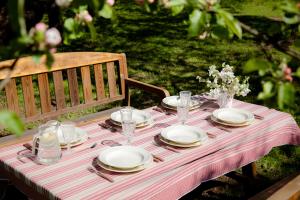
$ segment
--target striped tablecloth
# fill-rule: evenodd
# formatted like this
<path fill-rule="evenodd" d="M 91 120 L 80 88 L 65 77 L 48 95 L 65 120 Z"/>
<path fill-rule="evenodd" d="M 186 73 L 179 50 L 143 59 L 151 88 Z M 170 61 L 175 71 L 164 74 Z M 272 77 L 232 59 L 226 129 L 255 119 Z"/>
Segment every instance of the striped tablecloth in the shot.
<path fill-rule="evenodd" d="M 137 130 L 133 140 L 133 145 L 142 147 L 150 152 L 163 158 L 164 162 L 153 163 L 150 167 L 138 173 L 120 174 L 105 172 L 111 176 L 115 182 L 111 183 L 106 180 L 87 170 L 97 156 L 106 147 L 100 143 L 104 140 L 113 140 L 121 143 L 127 139 L 118 132 L 112 132 L 99 126 L 99 122 L 86 125 L 81 128 L 87 131 L 90 139 L 81 146 L 89 146 L 95 142 L 99 143 L 95 148 L 77 152 L 75 147 L 73 154 L 64 156 L 59 163 L 48 166 L 39 165 L 26 158 L 21 161 L 16 158 L 19 151 L 24 151 L 22 144 L 15 145 L 0 149 L 0 167 L 14 174 L 15 177 L 20 179 L 33 188 L 39 193 L 50 199 L 177 199 L 195 188 L 203 181 L 215 178 L 258 159 L 268 153 L 273 147 L 288 144 L 300 145 L 300 129 L 292 117 L 288 114 L 264 107 L 235 100 L 233 106 L 237 108 L 241 108 L 263 116 L 264 120 L 257 120 L 250 126 L 238 128 L 230 128 L 230 132 L 222 130 L 204 118 L 212 114 L 198 109 L 191 112 L 187 124 L 201 128 L 218 136 L 209 140 L 199 147 L 180 150 L 179 154 L 155 145 L 153 137 L 161 132 L 164 127 L 177 123 L 177 116 L 169 115 L 155 111 L 151 108 L 145 109 L 153 115 L 154 121 L 153 126 Z"/>

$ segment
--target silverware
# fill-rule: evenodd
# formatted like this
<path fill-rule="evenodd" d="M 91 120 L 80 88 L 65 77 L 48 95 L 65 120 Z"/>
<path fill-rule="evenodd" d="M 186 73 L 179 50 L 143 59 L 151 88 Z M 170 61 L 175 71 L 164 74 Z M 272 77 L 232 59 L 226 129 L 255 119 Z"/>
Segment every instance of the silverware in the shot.
<path fill-rule="evenodd" d="M 207 136 L 212 139 L 218 137 L 214 134 L 209 132 L 206 132 Z"/>
<path fill-rule="evenodd" d="M 106 129 L 108 129 L 112 131 L 112 132 L 116 132 L 118 130 L 116 128 L 108 124 L 104 123 L 99 123 L 98 125 L 103 128 Z"/>
<path fill-rule="evenodd" d="M 171 112 L 166 109 L 164 109 L 160 107 L 154 107 L 153 110 L 163 113 L 165 113 L 167 115 L 177 115 L 175 113 Z"/>
<path fill-rule="evenodd" d="M 97 142 L 94 143 L 90 146 L 79 150 L 75 152 L 81 152 L 86 150 L 95 148 L 97 146 Z"/>
<path fill-rule="evenodd" d="M 112 183 L 115 181 L 110 177 L 111 176 L 106 175 L 94 168 L 94 167 L 91 166 L 87 168 L 91 173 L 94 173 L 103 178 L 107 180 Z"/>
<path fill-rule="evenodd" d="M 254 116 L 256 119 L 263 120 L 265 118 L 263 116 L 256 114 L 254 114 Z"/>
<path fill-rule="evenodd" d="M 163 162 L 164 160 L 164 159 L 154 154 L 151 154 L 153 158 L 154 161 L 157 162 Z"/>

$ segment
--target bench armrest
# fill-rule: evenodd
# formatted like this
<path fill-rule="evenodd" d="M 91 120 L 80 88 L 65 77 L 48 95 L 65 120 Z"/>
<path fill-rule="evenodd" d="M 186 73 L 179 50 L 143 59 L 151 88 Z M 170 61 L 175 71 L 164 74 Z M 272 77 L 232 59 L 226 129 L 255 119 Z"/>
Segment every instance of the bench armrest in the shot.
<path fill-rule="evenodd" d="M 153 93 L 159 96 L 161 100 L 166 97 L 171 95 L 170 94 L 166 89 L 149 84 L 145 83 L 129 78 L 125 78 L 126 91 L 127 90 L 128 92 L 128 88 L 131 87 L 137 88 L 145 91 L 151 93 Z"/>

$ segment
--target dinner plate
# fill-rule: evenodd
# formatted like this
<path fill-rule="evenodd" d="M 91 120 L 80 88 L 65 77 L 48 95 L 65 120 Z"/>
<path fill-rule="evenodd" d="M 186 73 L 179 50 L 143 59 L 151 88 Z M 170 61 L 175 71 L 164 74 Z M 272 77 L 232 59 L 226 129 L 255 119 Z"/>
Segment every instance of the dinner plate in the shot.
<path fill-rule="evenodd" d="M 141 171 L 145 169 L 145 166 L 143 165 L 136 167 L 128 169 L 120 169 L 116 168 L 106 165 L 99 160 L 97 158 L 97 164 L 102 168 L 108 171 L 116 172 L 121 173 L 129 173 Z"/>
<path fill-rule="evenodd" d="M 165 97 L 162 101 L 162 105 L 167 108 L 171 109 L 176 110 L 178 105 L 179 105 L 180 100 L 179 96 L 167 96 L 169 97 Z M 200 106 L 200 102 L 199 101 L 195 99 L 191 99 L 190 106 L 190 108 L 191 110 L 199 107 Z"/>
<path fill-rule="evenodd" d="M 202 143 L 203 142 L 197 142 L 189 144 L 182 144 L 167 140 L 168 139 L 164 139 L 161 135 L 159 137 L 160 141 L 161 141 L 166 144 L 177 147 L 187 148 L 192 147 L 200 146 Z"/>
<path fill-rule="evenodd" d="M 153 119 L 150 113 L 140 110 L 134 109 L 132 114 L 132 118 L 136 123 L 136 127 L 142 127 L 151 124 L 153 121 Z M 121 126 L 122 124 L 121 125 L 122 120 L 121 119 L 121 115 L 120 111 L 116 111 L 111 114 L 111 121 L 116 125 Z"/>
<path fill-rule="evenodd" d="M 139 147 L 129 146 L 125 145 L 127 146 L 120 146 L 110 147 L 101 152 L 99 156 L 98 155 L 98 160 L 105 165 L 111 167 L 116 168 L 114 169 L 128 170 L 145 165 L 147 163 L 151 162 L 152 158 L 153 159 L 151 154 L 145 150 Z"/>
<path fill-rule="evenodd" d="M 198 128 L 192 126 L 184 125 L 172 125 L 162 130 L 161 135 L 162 138 L 166 141 L 171 141 L 171 142 L 183 145 L 189 145 L 197 142 L 201 142 L 207 139 L 208 138 L 206 133 L 202 130 Z"/>
<path fill-rule="evenodd" d="M 87 141 L 88 135 L 87 137 L 87 132 L 82 129 L 81 129 L 77 127 L 75 127 L 75 133 L 77 137 L 74 137 L 73 141 L 71 141 L 71 145 L 70 146 L 72 147 L 77 146 Z M 67 143 L 66 143 L 62 134 L 62 132 L 60 128 L 58 128 L 58 130 L 57 134 L 59 142 L 62 148 L 66 148 L 67 147 Z"/>
<path fill-rule="evenodd" d="M 212 114 L 217 120 L 224 122 L 228 124 L 243 124 L 254 120 L 254 115 L 250 112 L 245 110 L 233 108 L 222 108 L 214 111 Z"/>
<path fill-rule="evenodd" d="M 223 121 L 219 120 L 212 115 L 211 116 L 211 120 L 214 122 L 218 123 L 222 125 L 234 127 L 240 127 L 247 126 L 253 123 L 254 119 L 250 121 L 243 123 L 237 124 L 227 123 Z"/>

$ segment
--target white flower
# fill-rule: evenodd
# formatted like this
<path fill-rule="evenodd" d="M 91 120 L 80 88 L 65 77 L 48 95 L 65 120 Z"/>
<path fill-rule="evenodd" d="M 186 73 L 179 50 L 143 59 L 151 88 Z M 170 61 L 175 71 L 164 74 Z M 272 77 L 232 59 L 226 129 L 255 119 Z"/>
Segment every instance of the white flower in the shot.
<path fill-rule="evenodd" d="M 45 34 L 45 39 L 47 44 L 51 46 L 55 46 L 59 44 L 60 43 L 62 39 L 59 31 L 55 28 L 51 28 L 47 30 Z"/>
<path fill-rule="evenodd" d="M 107 0 L 106 2 L 111 6 L 113 6 L 115 2 L 114 0 Z"/>
<path fill-rule="evenodd" d="M 92 17 L 87 10 L 82 10 L 84 11 L 80 11 L 79 14 L 76 15 L 76 19 L 80 22 L 83 23 L 87 23 L 91 22 L 93 18 Z"/>
<path fill-rule="evenodd" d="M 67 7 L 71 4 L 72 0 L 55 0 L 56 5 L 57 5 L 62 8 L 66 8 Z"/>
<path fill-rule="evenodd" d="M 220 71 L 217 70 L 217 66 L 213 65 L 209 67 L 209 75 L 210 79 L 206 79 L 206 84 L 209 89 L 210 87 L 210 95 L 216 97 L 222 93 L 225 92 L 232 96 L 236 95 L 238 96 L 243 95 L 241 96 L 245 96 L 250 92 L 249 88 L 248 79 L 247 77 L 241 84 L 239 78 L 235 76 L 233 71 L 233 67 L 223 62 L 222 66 L 222 70 Z M 199 80 L 204 80 L 202 79 L 198 77 Z"/>

